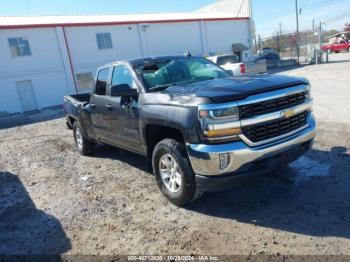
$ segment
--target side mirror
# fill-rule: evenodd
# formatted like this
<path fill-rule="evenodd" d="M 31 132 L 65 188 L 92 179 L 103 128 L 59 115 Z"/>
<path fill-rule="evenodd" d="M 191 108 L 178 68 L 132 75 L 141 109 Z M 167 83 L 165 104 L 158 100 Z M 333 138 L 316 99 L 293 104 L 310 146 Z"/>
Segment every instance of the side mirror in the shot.
<path fill-rule="evenodd" d="M 127 84 L 119 84 L 121 85 L 117 85 L 111 86 L 110 93 L 111 97 L 136 97 L 138 96 L 138 92 L 137 90 L 132 88 Z"/>

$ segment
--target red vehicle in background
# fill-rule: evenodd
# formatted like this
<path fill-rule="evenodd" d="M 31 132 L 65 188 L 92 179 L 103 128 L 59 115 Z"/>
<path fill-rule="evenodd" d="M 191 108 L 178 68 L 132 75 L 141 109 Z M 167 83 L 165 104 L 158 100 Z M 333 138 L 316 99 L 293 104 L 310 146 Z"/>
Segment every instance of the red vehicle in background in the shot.
<path fill-rule="evenodd" d="M 328 45 L 324 45 L 322 48 L 322 50 L 327 52 L 329 53 L 336 52 L 334 53 L 339 53 L 341 51 L 350 51 L 350 42 L 345 40 L 342 40 L 338 43 L 330 44 Z"/>

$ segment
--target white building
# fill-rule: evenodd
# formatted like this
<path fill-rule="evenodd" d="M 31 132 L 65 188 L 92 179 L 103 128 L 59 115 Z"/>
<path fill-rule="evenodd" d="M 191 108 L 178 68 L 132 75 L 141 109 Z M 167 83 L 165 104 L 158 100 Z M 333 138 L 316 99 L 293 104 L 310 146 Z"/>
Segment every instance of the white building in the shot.
<path fill-rule="evenodd" d="M 179 54 L 189 51 L 193 54 L 201 55 L 213 52 L 231 52 L 233 44 L 239 43 L 251 48 L 251 22 L 249 18 L 250 10 L 234 14 L 216 10 L 198 11 L 199 12 L 177 14 L 127 15 L 69 16 L 15 17 L 0 17 L 0 115 L 25 112 L 61 104 L 65 95 L 86 92 L 91 88 L 95 71 L 98 66 L 115 60 L 149 56 Z M 250 48 L 244 56 L 250 56 Z"/>

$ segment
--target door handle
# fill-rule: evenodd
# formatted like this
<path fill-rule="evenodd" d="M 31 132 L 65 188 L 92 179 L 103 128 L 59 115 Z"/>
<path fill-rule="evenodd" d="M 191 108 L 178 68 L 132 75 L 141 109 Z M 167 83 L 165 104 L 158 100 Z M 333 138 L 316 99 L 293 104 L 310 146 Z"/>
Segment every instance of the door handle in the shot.
<path fill-rule="evenodd" d="M 90 103 L 90 107 L 93 109 L 95 109 L 96 108 L 96 104 L 92 103 Z"/>
<path fill-rule="evenodd" d="M 111 104 L 107 104 L 106 107 L 108 110 L 112 111 L 113 109 L 112 105 Z"/>

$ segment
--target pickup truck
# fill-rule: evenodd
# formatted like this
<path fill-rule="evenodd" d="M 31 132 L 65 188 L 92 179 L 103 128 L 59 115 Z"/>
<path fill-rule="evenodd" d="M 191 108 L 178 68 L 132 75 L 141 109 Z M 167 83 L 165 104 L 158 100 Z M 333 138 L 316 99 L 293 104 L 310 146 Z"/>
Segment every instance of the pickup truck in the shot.
<path fill-rule="evenodd" d="M 225 54 L 223 55 L 219 55 L 207 57 L 207 59 L 213 62 L 221 67 L 227 71 L 233 76 L 241 76 L 247 74 L 262 74 L 267 72 L 267 65 L 266 60 L 262 59 L 258 60 L 254 62 L 248 62 L 246 63 L 240 62 L 238 56 L 237 56 L 233 54 Z"/>
<path fill-rule="evenodd" d="M 65 96 L 63 104 L 68 124 L 73 128 L 74 141 L 77 149 L 82 155 L 91 154 L 96 148 L 96 144 L 109 144 L 145 156 L 154 174 L 160 190 L 170 202 L 178 206 L 183 206 L 196 199 L 205 191 L 219 191 L 232 187 L 238 179 L 240 183 L 247 177 L 271 173 L 301 156 L 312 146 L 316 131 L 316 124 L 312 111 L 312 101 L 309 82 L 305 79 L 273 75 L 242 77 L 233 77 L 224 70 L 205 58 L 188 55 L 182 56 L 168 56 L 119 61 L 100 67 L 97 72 L 94 89 L 90 95 Z"/>
<path fill-rule="evenodd" d="M 329 53 L 336 52 L 334 53 L 339 53 L 341 51 L 350 51 L 350 42 L 343 40 L 338 43 L 330 44 L 322 46 L 322 50 Z"/>

